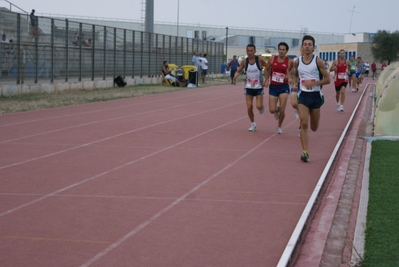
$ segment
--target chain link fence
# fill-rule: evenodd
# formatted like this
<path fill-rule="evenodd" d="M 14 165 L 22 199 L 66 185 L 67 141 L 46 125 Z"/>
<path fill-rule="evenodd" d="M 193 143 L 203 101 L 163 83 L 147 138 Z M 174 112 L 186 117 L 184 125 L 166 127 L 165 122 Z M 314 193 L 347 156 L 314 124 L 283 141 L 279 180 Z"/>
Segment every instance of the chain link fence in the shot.
<path fill-rule="evenodd" d="M 162 65 L 164 60 L 179 66 L 192 65 L 192 58 L 194 50 L 208 55 L 209 66 L 208 73 L 220 73 L 223 61 L 224 47 L 223 43 L 143 32 L 71 21 L 44 17 L 37 17 L 37 23 L 31 25 L 28 14 L 22 14 L 0 9 L 0 31 L 6 36 L 6 40 L 1 42 L 0 69 L 1 69 L 0 82 L 14 83 L 21 84 L 25 82 L 35 83 L 54 82 L 55 80 L 69 82 L 79 82 L 83 79 L 87 80 L 104 79 L 120 75 L 125 78 L 146 77 L 160 76 Z"/>

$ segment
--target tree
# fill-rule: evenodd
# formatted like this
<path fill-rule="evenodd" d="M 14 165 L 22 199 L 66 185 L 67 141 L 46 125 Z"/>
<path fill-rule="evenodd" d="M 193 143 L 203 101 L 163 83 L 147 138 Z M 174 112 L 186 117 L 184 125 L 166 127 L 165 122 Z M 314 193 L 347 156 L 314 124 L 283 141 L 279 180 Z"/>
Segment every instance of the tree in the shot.
<path fill-rule="evenodd" d="M 399 30 L 392 33 L 388 32 L 384 30 L 379 30 L 376 35 L 374 35 L 372 43 L 371 49 L 373 56 L 376 60 L 381 62 L 383 61 L 387 61 L 389 66 L 390 63 L 399 59 Z"/>

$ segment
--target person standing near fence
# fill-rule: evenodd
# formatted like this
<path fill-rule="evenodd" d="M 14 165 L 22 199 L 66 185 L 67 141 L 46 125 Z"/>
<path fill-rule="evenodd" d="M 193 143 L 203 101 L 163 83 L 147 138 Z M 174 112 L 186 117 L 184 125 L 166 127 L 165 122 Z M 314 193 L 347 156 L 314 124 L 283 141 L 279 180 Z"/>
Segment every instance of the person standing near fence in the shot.
<path fill-rule="evenodd" d="M 237 71 L 238 68 L 240 64 L 238 62 L 237 57 L 238 56 L 234 55 L 232 60 L 228 63 L 228 66 L 230 70 L 231 84 L 234 84 L 235 86 L 235 82 L 233 80 L 234 76 Z"/>
<path fill-rule="evenodd" d="M 253 107 L 253 98 L 256 97 L 256 107 L 262 115 L 265 109 L 263 103 L 264 87 L 267 87 L 269 84 L 268 78 L 263 81 L 263 73 L 262 68 L 267 69 L 269 68 L 269 64 L 262 58 L 255 55 L 256 51 L 256 47 L 252 44 L 248 44 L 246 48 L 247 57 L 246 60 L 242 60 L 238 69 L 233 78 L 233 82 L 235 83 L 237 78 L 244 69 L 246 70 L 246 78 L 244 90 L 247 108 L 247 113 L 251 122 L 250 128 L 248 130 L 252 132 L 256 131 L 257 126 L 254 118 Z"/>
<path fill-rule="evenodd" d="M 207 54 L 205 53 L 201 59 L 201 71 L 202 83 L 205 84 L 206 82 L 206 77 L 208 70 L 208 65 Z"/>
<path fill-rule="evenodd" d="M 192 59 L 192 63 L 195 67 L 198 72 L 198 58 L 197 51 L 194 51 Z"/>
<path fill-rule="evenodd" d="M 323 61 L 320 58 L 313 54 L 315 47 L 315 39 L 309 35 L 305 35 L 302 40 L 303 54 L 300 58 L 293 63 L 296 71 L 294 87 L 298 87 L 297 79 L 299 78 L 300 93 L 298 97 L 298 109 L 300 120 L 300 127 L 301 125 L 300 136 L 301 144 L 302 148 L 301 161 L 306 162 L 310 161 L 309 160 L 308 146 L 309 138 L 308 134 L 309 120 L 310 117 L 310 127 L 312 131 L 317 131 L 319 126 L 320 114 L 320 109 L 324 102 L 324 97 L 321 91 L 322 85 L 330 84 L 330 76 L 325 69 Z"/>

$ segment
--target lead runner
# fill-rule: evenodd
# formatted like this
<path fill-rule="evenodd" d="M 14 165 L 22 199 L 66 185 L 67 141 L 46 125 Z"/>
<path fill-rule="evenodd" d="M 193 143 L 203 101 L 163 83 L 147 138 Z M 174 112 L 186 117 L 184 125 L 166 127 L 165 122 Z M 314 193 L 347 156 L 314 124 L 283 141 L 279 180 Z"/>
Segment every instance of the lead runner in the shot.
<path fill-rule="evenodd" d="M 309 162 L 308 143 L 309 139 L 308 132 L 309 116 L 310 118 L 310 127 L 312 131 L 316 131 L 318 129 L 320 117 L 320 108 L 324 102 L 324 97 L 321 91 L 322 85 L 330 84 L 330 79 L 329 75 L 325 69 L 323 61 L 318 57 L 313 54 L 315 45 L 315 39 L 309 35 L 305 35 L 302 40 L 303 56 L 300 56 L 294 63 L 294 67 L 296 70 L 294 88 L 298 86 L 297 79 L 299 79 L 300 92 L 298 96 L 298 109 L 301 129 L 300 132 L 300 137 L 302 149 L 302 153 L 300 159 L 304 162 Z"/>

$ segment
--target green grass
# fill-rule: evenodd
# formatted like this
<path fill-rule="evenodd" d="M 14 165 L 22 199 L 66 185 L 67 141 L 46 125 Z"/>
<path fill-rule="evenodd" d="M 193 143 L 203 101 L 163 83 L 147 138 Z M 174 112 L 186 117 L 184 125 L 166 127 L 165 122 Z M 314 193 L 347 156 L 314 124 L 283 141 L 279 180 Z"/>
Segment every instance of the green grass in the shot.
<path fill-rule="evenodd" d="M 370 162 L 370 170 L 369 199 L 367 216 L 366 233 L 365 253 L 362 267 L 399 267 L 399 142 L 395 141 L 374 141 L 372 144 L 372 150 Z"/>

